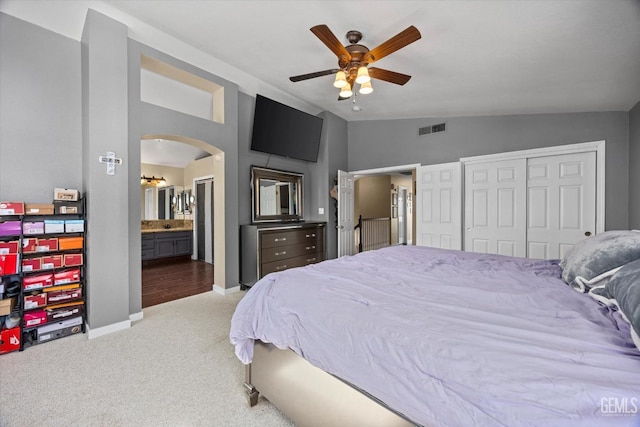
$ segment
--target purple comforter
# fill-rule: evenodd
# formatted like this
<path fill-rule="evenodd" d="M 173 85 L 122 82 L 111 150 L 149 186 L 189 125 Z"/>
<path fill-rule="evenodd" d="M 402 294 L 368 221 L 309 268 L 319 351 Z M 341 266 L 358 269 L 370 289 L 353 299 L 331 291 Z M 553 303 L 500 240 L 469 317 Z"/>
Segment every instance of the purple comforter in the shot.
<path fill-rule="evenodd" d="M 396 246 L 268 275 L 251 288 L 240 302 L 233 317 L 230 338 L 242 363 L 251 363 L 254 340 L 258 339 L 283 349 L 290 348 L 316 366 L 363 389 L 418 424 L 438 426 L 487 426 L 640 425 L 640 353 L 631 342 L 628 323 L 590 298 L 574 291 L 560 279 L 561 269 L 555 262 L 407 246 Z"/>

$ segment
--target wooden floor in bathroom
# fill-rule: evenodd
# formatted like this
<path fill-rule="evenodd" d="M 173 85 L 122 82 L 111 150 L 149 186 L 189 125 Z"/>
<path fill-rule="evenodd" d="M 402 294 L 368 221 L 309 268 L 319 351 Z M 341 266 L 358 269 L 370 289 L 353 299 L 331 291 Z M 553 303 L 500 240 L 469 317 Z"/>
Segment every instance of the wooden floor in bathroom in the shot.
<path fill-rule="evenodd" d="M 143 308 L 178 299 L 212 290 L 214 279 L 214 265 L 202 261 L 188 259 L 168 260 L 143 263 L 142 270 L 142 304 Z"/>

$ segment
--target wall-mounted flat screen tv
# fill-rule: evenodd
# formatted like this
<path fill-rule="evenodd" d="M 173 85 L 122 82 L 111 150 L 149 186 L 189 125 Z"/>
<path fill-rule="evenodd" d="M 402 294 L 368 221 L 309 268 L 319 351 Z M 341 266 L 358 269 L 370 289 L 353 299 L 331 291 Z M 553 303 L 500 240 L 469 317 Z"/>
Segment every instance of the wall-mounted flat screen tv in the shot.
<path fill-rule="evenodd" d="M 301 111 L 257 94 L 256 101 L 251 146 L 251 150 L 313 162 L 317 161 L 322 129 L 323 119 Z"/>

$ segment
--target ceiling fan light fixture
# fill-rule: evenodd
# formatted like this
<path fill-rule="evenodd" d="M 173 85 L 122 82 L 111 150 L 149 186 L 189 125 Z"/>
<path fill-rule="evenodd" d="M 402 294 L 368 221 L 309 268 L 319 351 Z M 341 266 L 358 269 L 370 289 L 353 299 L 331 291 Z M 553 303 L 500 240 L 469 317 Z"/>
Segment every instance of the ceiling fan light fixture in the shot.
<path fill-rule="evenodd" d="M 360 84 L 364 84 L 365 83 L 370 82 L 371 79 L 369 75 L 368 70 L 366 66 L 363 66 L 359 67 L 357 72 L 356 83 Z"/>
<path fill-rule="evenodd" d="M 340 97 L 344 98 L 348 98 L 352 96 L 353 94 L 351 87 L 347 82 L 347 85 L 342 88 L 339 94 Z"/>
<path fill-rule="evenodd" d="M 346 75 L 344 71 L 341 70 L 336 73 L 336 77 L 334 83 L 333 82 L 334 87 L 342 89 L 343 88 L 348 85 L 348 83 L 346 79 Z"/>
<path fill-rule="evenodd" d="M 361 85 L 359 91 L 359 93 L 364 95 L 369 94 L 373 92 L 373 88 L 370 81 L 369 81 L 362 84 Z"/>

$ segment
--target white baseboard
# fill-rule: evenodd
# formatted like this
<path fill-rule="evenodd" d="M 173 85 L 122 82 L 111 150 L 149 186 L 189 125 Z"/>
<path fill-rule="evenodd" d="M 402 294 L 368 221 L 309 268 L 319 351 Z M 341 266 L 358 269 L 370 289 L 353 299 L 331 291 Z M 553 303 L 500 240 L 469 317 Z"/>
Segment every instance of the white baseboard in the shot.
<path fill-rule="evenodd" d="M 223 288 L 219 286 L 214 284 L 213 287 L 213 291 L 221 295 L 227 295 L 235 293 L 240 291 L 240 286 L 236 286 L 231 288 Z"/>
<path fill-rule="evenodd" d="M 143 312 L 141 311 L 137 313 L 130 314 L 129 318 L 131 322 L 133 322 L 138 321 L 143 319 Z"/>
<path fill-rule="evenodd" d="M 86 325 L 87 329 L 88 339 L 91 339 L 123 330 L 127 329 L 131 327 L 131 320 L 124 321 L 101 327 L 95 329 L 91 329 L 89 325 Z"/>

